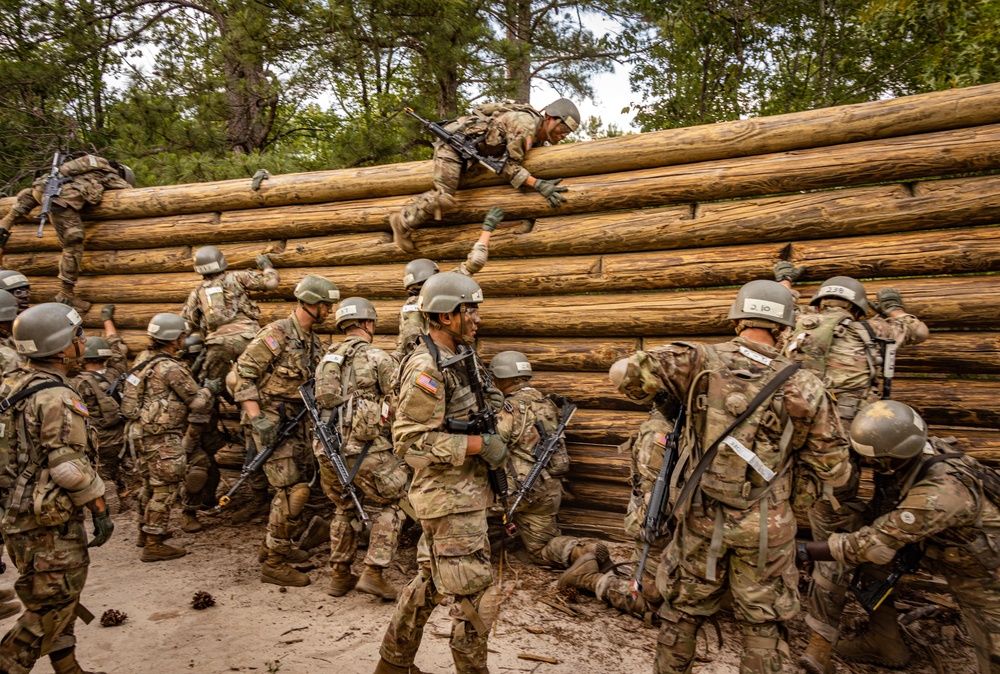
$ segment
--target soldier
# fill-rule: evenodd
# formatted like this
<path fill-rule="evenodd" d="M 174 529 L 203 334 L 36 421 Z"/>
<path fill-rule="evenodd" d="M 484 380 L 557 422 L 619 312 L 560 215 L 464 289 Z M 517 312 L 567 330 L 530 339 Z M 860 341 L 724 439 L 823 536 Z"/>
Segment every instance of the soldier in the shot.
<path fill-rule="evenodd" d="M 560 410 L 553 400 L 529 385 L 533 374 L 529 359 L 518 351 L 504 351 L 495 355 L 490 362 L 490 371 L 505 400 L 497 422 L 497 432 L 507 446 L 510 457 L 506 467 L 509 484 L 521 484 L 536 462 L 533 451 L 541 438 L 534 424 L 540 423 L 547 434 L 553 433 L 559 424 Z M 593 555 L 605 569 L 609 567 L 609 553 L 606 545 L 599 541 L 561 535 L 557 517 L 562 497 L 561 477 L 569 471 L 569 460 L 564 441 L 559 439 L 558 448 L 530 494 L 522 501 L 512 518 L 530 559 L 536 564 L 565 569 L 586 554 Z"/>
<path fill-rule="evenodd" d="M 26 276 L 19 272 L 11 270 L 0 270 L 0 288 L 9 292 L 14 296 L 17 301 L 19 314 L 25 310 L 30 306 L 30 283 Z"/>
<path fill-rule="evenodd" d="M 439 271 L 437 264 L 425 258 L 410 261 L 404 269 L 403 286 L 409 295 L 400 312 L 397 346 L 393 356 L 398 362 L 415 347 L 420 335 L 426 333 L 428 328 L 426 320 L 417 308 L 418 296 L 425 281 Z M 504 211 L 497 207 L 492 207 L 484 220 L 480 237 L 468 255 L 466 260 L 452 271 L 472 277 L 484 267 L 488 258 L 488 246 L 492 233 L 503 219 Z"/>
<path fill-rule="evenodd" d="M 515 188 L 525 185 L 539 192 L 552 207 L 559 207 L 566 199 L 562 195 L 568 188 L 559 185 L 561 179 L 543 180 L 533 177 L 521 165 L 531 148 L 549 143 L 557 144 L 580 126 L 580 114 L 575 104 L 567 99 L 558 99 L 540 112 L 525 104 L 507 102 L 476 107 L 471 114 L 444 125 L 449 132 L 462 132 L 474 138 L 481 155 L 507 159 L 501 176 Z M 476 161 L 468 165 L 453 148 L 444 142 L 436 141 L 434 153 L 434 188 L 418 196 L 390 217 L 394 243 L 406 252 L 414 252 L 415 248 L 411 237 L 412 231 L 432 217 L 440 221 L 441 214 L 451 209 L 455 202 L 455 194 L 461 182 L 485 173 L 486 169 Z"/>
<path fill-rule="evenodd" d="M 12 335 L 12 324 L 18 313 L 18 306 L 17 301 L 12 294 L 4 290 L 0 290 L 0 372 L 4 377 L 23 363 L 16 349 Z"/>
<path fill-rule="evenodd" d="M 398 367 L 394 359 L 384 351 L 371 345 L 377 318 L 374 306 L 364 298 L 347 298 L 340 303 L 335 316 L 336 326 L 347 336 L 343 342 L 330 347 L 317 368 L 315 386 L 317 404 L 327 419 L 339 408 L 338 422 L 342 430 L 343 444 L 341 450 L 350 471 L 356 471 L 355 482 L 364 494 L 365 501 L 381 505 L 381 511 L 374 519 L 363 573 L 359 579 L 350 572 L 358 546 L 357 530 L 353 526 L 358 517 L 351 500 L 343 496 L 343 489 L 318 440 L 314 441 L 314 450 L 319 461 L 322 488 L 336 506 L 330 532 L 332 576 L 328 594 L 339 598 L 356 586 L 359 591 L 391 600 L 397 599 L 398 589 L 387 583 L 382 574 L 392 560 L 406 516 L 401 506 L 410 478 L 408 468 L 394 455 L 391 434 L 392 409 L 394 405 L 391 394 Z"/>
<path fill-rule="evenodd" d="M 864 286 L 853 278 L 841 276 L 826 280 L 809 303 L 820 311 L 799 314 L 784 354 L 819 376 L 836 400 L 837 411 L 846 430 L 859 411 L 878 398 L 877 384 L 882 377 L 884 360 L 894 358 L 895 347 L 922 343 L 928 337 L 928 328 L 918 318 L 906 312 L 899 291 L 888 287 L 879 290 L 877 308 L 882 317 L 865 318 L 870 308 Z M 815 564 L 808 602 L 807 623 L 813 631 L 809 645 L 798 661 L 810 674 L 825 674 L 831 667 L 830 658 L 844 606 L 851 569 L 827 561 Z M 814 540 L 825 540 L 834 531 L 849 532 L 860 528 L 867 505 L 858 495 L 860 480 L 860 458 L 852 451 L 853 479 L 833 494 L 834 498 L 820 501 L 809 513 Z M 909 658 L 897 629 L 894 639 L 879 640 L 883 657 L 874 654 L 876 661 L 887 666 L 903 666 Z M 801 267 L 790 270 L 782 266 L 790 263 L 778 262 L 774 274 L 786 284 L 801 274 Z M 886 624 L 895 625 L 895 612 L 890 599 L 879 611 L 891 615 Z M 882 476 L 876 475 L 876 491 L 883 491 Z M 883 389 L 892 384 L 883 380 Z"/>
<path fill-rule="evenodd" d="M 134 173 L 129 167 L 94 155 L 85 155 L 62 163 L 58 170 L 65 181 L 58 196 L 53 198 L 51 218 L 55 226 L 62 250 L 62 255 L 59 267 L 60 290 L 55 301 L 72 305 L 81 311 L 89 310 L 90 303 L 75 297 L 75 286 L 78 280 L 84 249 L 84 232 L 81 211 L 86 205 L 96 205 L 101 202 L 105 191 L 132 188 L 135 183 Z M 0 259 L 11 235 L 11 227 L 19 218 L 27 222 L 30 211 L 43 202 L 48 175 L 35 179 L 31 188 L 27 188 L 18 193 L 16 202 L 7 214 L 0 219 Z"/>
<path fill-rule="evenodd" d="M 106 362 L 107 376 L 112 381 L 122 375 L 128 368 L 129 349 L 118 333 L 114 322 L 115 304 L 105 304 L 101 310 L 101 319 L 105 334 L 104 338 L 107 342 L 112 354 Z"/>
<path fill-rule="evenodd" d="M 679 470 L 688 480 L 675 501 L 674 516 L 678 524 L 657 572 L 657 585 L 664 600 L 658 611 L 663 621 L 654 670 L 660 674 L 689 672 L 695 653 L 695 635 L 702 622 L 717 611 L 724 595 L 729 589 L 745 645 L 740 668 L 744 674 L 779 671 L 788 653 L 785 624 L 799 609 L 794 541 L 796 526 L 791 501 L 794 492 L 798 504 L 805 507 L 825 482 L 838 487 L 850 479 L 849 449 L 832 401 L 819 379 L 781 356 L 776 346 L 783 330 L 793 325 L 794 300 L 789 290 L 772 281 L 755 281 L 742 286 L 729 312 L 738 336 L 730 342 L 718 345 L 680 342 L 630 356 L 625 367 L 611 369 L 618 390 L 633 399 L 647 399 L 664 390 L 687 405 L 690 417 L 681 441 Z"/>
<path fill-rule="evenodd" d="M 151 562 L 171 560 L 184 556 L 187 550 L 165 544 L 168 533 L 170 512 L 178 496 L 187 469 L 187 453 L 183 440 L 190 414 L 207 414 L 214 404 L 214 394 L 218 392 L 218 382 L 207 382 L 202 388 L 195 382 L 185 364 L 177 358 L 187 333 L 187 324 L 180 315 L 168 313 L 155 314 L 147 327 L 151 349 L 139 361 L 142 365 L 129 376 L 122 397 L 121 410 L 124 415 L 140 424 L 140 447 L 151 493 L 144 509 L 140 539 L 145 538 L 140 561 Z M 182 513 L 182 530 L 194 528 L 189 521 L 190 513 Z"/>
<path fill-rule="evenodd" d="M 218 405 L 214 405 L 208 414 L 190 414 L 183 442 L 188 458 L 182 501 L 184 515 L 182 528 L 188 533 L 195 533 L 203 529 L 197 518 L 197 510 L 216 506 L 215 494 L 221 477 L 215 457 L 218 451 L 227 445 L 229 437 L 221 428 Z M 196 381 L 200 375 L 206 354 L 204 341 L 200 333 L 195 332 L 187 336 L 179 356 L 187 363 Z"/>
<path fill-rule="evenodd" d="M 26 610 L 0 641 L 0 671 L 12 674 L 27 674 L 41 656 L 48 655 L 55 674 L 85 674 L 76 660 L 74 625 L 77 616 L 89 614 L 79 603 L 90 561 L 87 548 L 103 545 L 110 537 L 114 527 L 103 498 L 104 484 L 87 457 L 90 450 L 86 422 L 88 411 L 71 386 L 68 373 L 82 358 L 87 343 L 78 311 L 62 304 L 46 303 L 26 310 L 17 320 L 13 335 L 26 364 L 4 379 L 0 394 L 4 401 L 3 426 L 8 432 L 0 434 L 0 474 L 5 510 L 0 526 L 7 551 L 20 573 L 14 587 Z M 95 534 L 88 546 L 83 507 L 91 511 Z"/>
<path fill-rule="evenodd" d="M 916 412 L 902 403 L 883 399 L 860 411 L 850 429 L 850 442 L 857 452 L 876 463 L 881 471 L 890 474 L 899 491 L 899 503 L 871 523 L 851 533 L 835 532 L 824 542 L 800 543 L 798 553 L 802 559 L 831 560 L 848 567 L 867 563 L 885 566 L 905 545 L 918 546 L 923 553 L 923 566 L 933 574 L 944 576 L 959 606 L 982 674 L 996 674 L 1000 669 L 1000 533 L 1000 479 L 995 472 L 953 448 L 950 442 L 928 437 L 926 424 Z M 870 645 L 883 638 L 893 638 L 894 625 L 887 635 L 885 621 L 877 610 L 871 617 L 868 632 L 859 638 Z"/>
<path fill-rule="evenodd" d="M 324 278 L 310 275 L 303 278 L 293 290 L 299 304 L 289 317 L 270 323 L 260 331 L 236 362 L 235 400 L 242 408 L 242 425 L 249 426 L 253 444 L 258 452 L 273 445 L 284 414 L 292 417 L 304 407 L 297 389 L 313 376 L 322 350 L 322 342 L 312 330 L 327 318 L 333 304 L 339 300 L 339 291 L 332 282 Z M 266 540 L 266 557 L 262 562 L 261 582 L 287 586 L 304 586 L 310 584 L 310 577 L 288 565 L 308 558 L 308 554 L 293 547 L 292 538 L 310 491 L 304 471 L 306 462 L 313 461 L 304 418 L 295 434 L 276 449 L 264 465 L 267 484 L 259 480 L 252 484 L 257 499 L 266 498 L 268 482 L 277 491 L 271 504 Z"/>
<path fill-rule="evenodd" d="M 267 256 L 262 254 L 257 256 L 256 263 L 261 272 L 252 270 L 228 271 L 228 262 L 221 250 L 215 246 L 206 246 L 197 250 L 194 256 L 195 271 L 205 278 L 191 293 L 182 312 L 183 317 L 203 333 L 206 350 L 201 376 L 206 379 L 224 379 L 235 361 L 258 332 L 260 311 L 257 305 L 248 295 L 249 291 L 274 291 L 279 285 L 279 276 Z"/>
<path fill-rule="evenodd" d="M 430 332 L 401 364 L 399 396 L 393 430 L 394 450 L 415 470 L 408 497 L 424 531 L 418 546 L 419 572 L 402 591 L 382 643 L 376 674 L 403 674 L 420 671 L 413 664 L 425 626 L 435 606 L 451 599 L 452 632 L 450 644 L 456 671 L 460 674 L 487 672 L 487 638 L 499 602 L 493 582 L 487 531 L 487 511 L 494 501 L 488 479 L 488 468 L 503 468 L 508 450 L 499 435 L 479 431 L 474 424 L 487 411 L 481 404 L 496 411 L 502 405 L 500 392 L 489 387 L 483 391 L 490 398 L 481 403 L 471 388 L 488 376 L 478 359 L 446 366 L 442 365 L 473 344 L 480 322 L 477 305 L 483 300 L 482 289 L 471 277 L 452 272 L 433 275 L 423 286 L 418 305 L 429 321 Z M 462 433 L 448 429 L 464 426 L 473 428 Z M 470 372 L 478 379 L 470 382 Z"/>

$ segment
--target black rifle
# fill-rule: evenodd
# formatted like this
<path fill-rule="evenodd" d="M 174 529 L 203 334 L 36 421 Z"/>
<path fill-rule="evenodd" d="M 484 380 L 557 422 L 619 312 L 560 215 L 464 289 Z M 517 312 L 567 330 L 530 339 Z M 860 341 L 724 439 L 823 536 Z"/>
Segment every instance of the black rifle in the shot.
<path fill-rule="evenodd" d="M 884 601 L 893 591 L 895 586 L 903 575 L 914 572 L 918 569 L 925 552 L 919 545 L 910 543 L 904 546 L 897 552 L 893 560 L 891 573 L 883 580 L 874 580 L 868 583 L 864 582 L 864 567 L 860 566 L 856 569 L 850 584 L 850 588 L 864 608 L 870 613 L 874 613 Z"/>
<path fill-rule="evenodd" d="M 251 475 L 259 470 L 279 447 L 290 437 L 295 433 L 308 411 L 305 407 L 292 417 L 286 417 L 284 403 L 278 405 L 279 419 L 279 425 L 275 441 L 258 453 L 254 455 L 248 447 L 247 457 L 239 478 L 233 486 L 219 500 L 213 511 L 217 513 L 231 502 L 233 496 L 237 490 Z M 253 447 L 252 440 L 248 446 Z"/>
<path fill-rule="evenodd" d="M 516 492 L 514 501 L 510 508 L 506 510 L 503 516 L 504 527 L 512 537 L 516 532 L 516 526 L 513 520 L 513 515 L 521 501 L 530 493 L 543 470 L 548 467 L 568 424 L 575 413 L 577 406 L 564 397 L 559 424 L 551 435 L 547 435 L 540 421 L 536 421 L 535 426 L 539 433 L 539 440 L 532 452 L 535 462 Z"/>
<path fill-rule="evenodd" d="M 207 349 L 203 346 L 202 350 L 198 354 L 191 366 L 190 370 L 193 377 L 196 381 L 199 381 L 202 368 L 206 358 L 207 353 Z"/>
<path fill-rule="evenodd" d="M 60 196 L 62 186 L 67 183 L 72 181 L 72 178 L 60 175 L 59 168 L 63 161 L 63 154 L 57 151 L 54 154 L 50 173 L 45 184 L 44 194 L 39 215 L 39 226 L 36 235 L 40 239 L 43 235 L 43 230 L 47 220 L 51 218 L 52 206 L 52 202 L 53 198 Z"/>
<path fill-rule="evenodd" d="M 339 452 L 343 442 L 340 432 L 334 423 L 336 417 L 332 418 L 329 423 L 323 421 L 316 404 L 312 380 L 299 388 L 299 393 L 313 421 L 315 434 L 321 445 L 325 455 L 329 460 L 340 483 L 343 488 L 343 495 L 351 498 L 362 522 L 367 524 L 369 519 L 358 496 L 358 491 L 353 481 L 355 475 L 349 472 Z M 364 452 L 358 458 L 357 469 L 364 460 Z"/>
<path fill-rule="evenodd" d="M 439 139 L 447 144 L 453 149 L 466 161 L 475 161 L 499 175 L 503 172 L 506 162 L 506 157 L 488 157 L 481 154 L 477 147 L 480 137 L 471 137 L 464 133 L 458 132 L 450 133 L 439 123 L 429 121 L 417 115 L 413 109 L 408 107 L 403 109 L 407 114 L 421 122 L 426 130 Z"/>
<path fill-rule="evenodd" d="M 670 492 L 669 481 L 679 456 L 678 448 L 680 436 L 686 419 L 686 408 L 684 404 L 680 404 L 672 432 L 666 438 L 660 471 L 654 484 L 639 537 L 645 544 L 631 587 L 632 594 L 637 597 L 642 591 L 642 579 L 652 544 L 664 533 L 664 527 L 671 519 L 666 511 Z"/>

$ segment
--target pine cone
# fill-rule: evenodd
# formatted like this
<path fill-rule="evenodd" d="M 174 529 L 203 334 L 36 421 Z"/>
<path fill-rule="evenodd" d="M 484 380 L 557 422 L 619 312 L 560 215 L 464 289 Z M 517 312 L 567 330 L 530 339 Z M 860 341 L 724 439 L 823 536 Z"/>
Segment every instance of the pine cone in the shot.
<path fill-rule="evenodd" d="M 107 627 L 117 626 L 123 624 L 127 619 L 127 613 L 113 609 L 109 609 L 103 613 L 100 621 L 102 626 Z"/>
<path fill-rule="evenodd" d="M 212 606 L 215 605 L 215 601 L 210 593 L 203 591 L 198 591 L 193 595 L 192 604 L 193 608 L 197 610 L 203 610 Z"/>

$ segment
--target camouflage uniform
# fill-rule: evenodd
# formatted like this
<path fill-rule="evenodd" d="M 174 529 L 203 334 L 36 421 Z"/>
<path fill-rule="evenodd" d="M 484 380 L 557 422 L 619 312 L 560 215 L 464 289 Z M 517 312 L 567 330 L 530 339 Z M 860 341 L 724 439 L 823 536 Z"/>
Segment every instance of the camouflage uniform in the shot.
<path fill-rule="evenodd" d="M 807 501 L 823 482 L 839 486 L 849 478 L 848 446 L 831 399 L 815 375 L 800 370 L 719 445 L 718 453 L 702 477 L 689 505 L 683 504 L 677 526 L 657 572 L 657 586 L 664 600 L 658 612 L 663 619 L 655 667 L 658 673 L 689 671 L 695 652 L 694 636 L 703 619 L 716 613 L 727 590 L 732 593 L 734 609 L 744 637 L 741 672 L 780 671 L 782 657 L 788 654 L 784 625 L 799 609 L 794 547 L 796 524 L 791 502 L 793 487 L 797 497 Z M 715 346 L 680 342 L 631 356 L 619 390 L 637 400 L 664 390 L 689 405 L 689 419 L 680 449 L 680 469 L 688 473 L 706 449 L 750 403 L 756 393 L 790 363 L 771 347 L 739 337 L 730 342 Z"/>
<path fill-rule="evenodd" d="M 887 564 L 905 544 L 919 544 L 924 550 L 923 566 L 933 574 L 944 576 L 961 609 L 965 625 L 973 644 L 980 670 L 984 674 L 1000 672 L 1000 552 L 1000 509 L 996 500 L 1000 494 L 988 494 L 977 472 L 986 470 L 970 457 L 953 455 L 943 460 L 939 458 L 942 454 L 952 454 L 955 450 L 937 438 L 931 438 L 928 447 L 909 467 L 896 472 L 896 482 L 901 485 L 902 498 L 893 510 L 879 517 L 870 525 L 851 533 L 832 533 L 829 538 L 830 553 L 840 563 L 849 567 L 864 563 Z"/>
<path fill-rule="evenodd" d="M 248 291 L 274 290 L 278 284 L 278 274 L 272 267 L 263 272 L 251 270 L 228 271 L 206 277 L 190 295 L 182 312 L 184 319 L 199 329 L 204 337 L 206 353 L 200 375 L 202 379 L 225 378 L 234 362 L 258 332 L 259 307 L 248 295 Z"/>
<path fill-rule="evenodd" d="M 396 350 L 392 355 L 398 362 L 416 346 L 420 335 L 428 333 L 428 324 L 425 316 L 417 308 L 418 294 L 413 294 L 408 297 L 400 311 L 399 326 Z M 451 270 L 470 277 L 482 270 L 488 260 L 488 246 L 477 242 L 463 263 Z"/>
<path fill-rule="evenodd" d="M 52 217 L 62 250 L 62 256 L 59 267 L 59 279 L 67 284 L 75 285 L 78 279 L 83 255 L 85 234 L 80 212 L 86 205 L 96 205 L 100 203 L 106 190 L 127 189 L 131 187 L 104 158 L 92 155 L 86 155 L 61 164 L 59 171 L 64 177 L 72 177 L 71 181 L 62 186 L 60 196 L 53 199 Z M 48 175 L 36 179 L 32 186 L 19 192 L 16 202 L 11 208 L 11 214 L 26 219 L 31 210 L 42 203 Z"/>
<path fill-rule="evenodd" d="M 236 402 L 257 401 L 263 415 L 277 427 L 281 422 L 278 406 L 284 404 L 287 416 L 294 416 L 304 407 L 297 389 L 312 377 L 323 347 L 319 337 L 313 333 L 304 331 L 294 313 L 290 317 L 272 322 L 262 329 L 236 361 L 237 382 L 234 397 Z M 293 548 L 293 534 L 308 496 L 307 471 L 313 460 L 306 423 L 303 419 L 297 431 L 275 450 L 263 467 L 266 479 L 276 491 L 271 507 L 266 540 L 270 554 L 276 559 L 284 560 Z M 243 425 L 247 427 L 257 452 L 264 449 L 257 431 L 252 429 L 244 415 Z M 259 489 L 266 487 L 258 476 L 254 486 Z"/>
<path fill-rule="evenodd" d="M 316 370 L 315 391 L 317 404 L 326 419 L 334 408 L 341 406 L 343 445 L 341 451 L 349 470 L 353 470 L 360 454 L 367 447 L 366 454 L 354 480 L 366 499 L 383 507 L 374 519 L 368 550 L 364 561 L 366 565 L 383 569 L 388 567 L 396 548 L 405 517 L 399 503 L 404 498 L 409 479 L 409 469 L 392 453 L 390 392 L 399 367 L 390 355 L 357 336 L 348 336 L 343 342 L 329 348 Z M 319 463 L 322 489 L 337 507 L 330 530 L 331 565 L 353 563 L 358 545 L 357 534 L 352 524 L 357 518 L 352 499 L 343 497 L 343 489 L 317 439 L 313 446 Z"/>
<path fill-rule="evenodd" d="M 457 674 L 487 673 L 487 641 L 498 600 L 493 582 L 486 512 L 494 500 L 488 481 L 486 464 L 478 458 L 466 456 L 467 436 L 446 431 L 446 419 L 469 419 L 477 404 L 462 366 L 442 369 L 423 342 L 401 364 L 399 401 L 392 430 L 396 451 L 415 470 L 408 497 L 424 531 L 418 546 L 419 573 L 402 591 L 380 650 L 383 659 L 399 667 L 411 667 L 420 644 L 423 629 L 435 606 L 451 599 L 451 616 L 453 620 L 450 644 Z M 455 355 L 451 350 L 438 344 L 441 362 Z M 499 391 L 493 391 L 490 399 L 499 402 Z M 489 382 L 489 375 L 484 371 L 481 376 Z"/>
<path fill-rule="evenodd" d="M 11 503 L 0 526 L 8 553 L 20 573 L 14 587 L 26 610 L 0 642 L 0 671 L 16 674 L 28 673 L 39 657 L 48 654 L 52 660 L 62 659 L 75 648 L 74 624 L 89 565 L 82 506 L 103 495 L 105 486 L 87 458 L 90 443 L 86 424 L 87 408 L 70 387 L 68 377 L 34 360 L 5 379 L 0 390 L 0 398 L 7 398 L 19 391 L 48 380 L 67 385 L 42 390 L 21 401 L 4 416 L 0 456 L 4 464 L 0 476 L 5 505 Z M 29 464 L 37 467 L 28 480 L 19 479 Z"/>
<path fill-rule="evenodd" d="M 98 440 L 96 451 L 98 459 L 97 468 L 103 480 L 110 486 L 117 484 L 120 471 L 120 459 L 124 445 L 124 433 L 125 425 L 117 401 L 107 393 L 114 378 L 109 376 L 107 369 L 97 371 L 83 371 L 73 378 L 73 385 L 82 398 L 90 412 L 90 425 L 95 428 Z"/>
<path fill-rule="evenodd" d="M 879 347 L 874 338 L 893 339 L 898 346 L 922 343 L 928 336 L 927 325 L 911 314 L 886 318 L 876 317 L 856 322 L 849 309 L 842 306 L 824 306 L 818 313 L 800 313 L 784 353 L 821 378 L 836 400 L 837 410 L 846 432 L 858 411 L 878 399 L 877 385 L 881 376 Z M 836 640 L 838 627 L 845 603 L 851 569 L 832 562 L 817 562 L 813 572 L 813 583 L 809 593 L 806 620 L 812 630 L 831 643 Z M 851 480 L 835 491 L 833 500 L 821 500 L 808 512 L 814 541 L 826 540 L 833 531 L 850 532 L 862 526 L 862 516 L 868 505 L 858 494 L 860 483 L 860 458 L 853 450 L 850 457 L 854 467 Z M 882 474 L 876 473 L 876 491 L 881 493 L 885 488 Z M 871 330 L 871 336 L 865 328 L 866 323 Z"/>
<path fill-rule="evenodd" d="M 21 366 L 23 362 L 14 345 L 12 336 L 9 335 L 0 337 L 0 374 L 6 376 L 15 369 Z"/>

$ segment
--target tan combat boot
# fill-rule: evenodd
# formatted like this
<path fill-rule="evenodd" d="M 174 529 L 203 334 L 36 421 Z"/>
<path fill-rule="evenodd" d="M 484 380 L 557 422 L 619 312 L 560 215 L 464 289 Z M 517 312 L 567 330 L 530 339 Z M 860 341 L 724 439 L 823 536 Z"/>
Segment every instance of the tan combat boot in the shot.
<path fill-rule="evenodd" d="M 260 514 L 266 513 L 270 506 L 270 501 L 268 498 L 268 493 L 266 489 L 260 490 L 254 489 L 252 497 L 232 513 L 231 522 L 235 524 L 244 523 L 250 520 Z"/>
<path fill-rule="evenodd" d="M 806 650 L 798 659 L 798 664 L 802 669 L 810 674 L 835 674 L 836 668 L 831 659 L 833 646 L 832 642 L 828 641 L 818 633 L 813 632 Z"/>
<path fill-rule="evenodd" d="M 609 550 L 606 544 L 600 541 L 591 541 L 585 544 L 579 544 L 571 550 L 570 557 L 570 565 L 575 564 L 584 554 L 593 554 L 597 561 L 600 569 L 603 573 L 610 569 L 612 565 Z"/>
<path fill-rule="evenodd" d="M 349 564 L 343 563 L 337 563 L 333 565 L 333 573 L 327 593 L 331 596 L 338 597 L 345 595 L 356 586 L 359 578 L 351 573 Z"/>
<path fill-rule="evenodd" d="M 55 674 L 106 674 L 103 672 L 92 672 L 83 670 L 78 663 L 75 657 L 75 648 L 71 648 L 68 655 L 61 656 L 57 661 L 50 653 L 50 662 Z"/>
<path fill-rule="evenodd" d="M 203 530 L 203 526 L 199 521 L 195 513 L 190 511 L 182 511 L 180 529 L 186 533 L 196 533 Z"/>
<path fill-rule="evenodd" d="M 358 591 L 374 595 L 386 600 L 396 600 L 398 596 L 398 589 L 388 583 L 383 577 L 383 568 L 371 566 L 367 566 L 357 581 L 356 588 Z"/>
<path fill-rule="evenodd" d="M 330 541 L 330 524 L 321 517 L 316 514 L 311 520 L 306 529 L 299 540 L 298 547 L 303 550 L 308 551 Z"/>
<path fill-rule="evenodd" d="M 75 294 L 75 285 L 62 280 L 61 285 L 61 289 L 54 299 L 57 302 L 71 306 L 80 313 L 85 313 L 92 307 L 91 303 L 76 297 Z"/>
<path fill-rule="evenodd" d="M 408 667 L 395 665 L 381 658 L 373 674 L 424 674 L 415 664 Z"/>
<path fill-rule="evenodd" d="M 886 601 L 869 618 L 868 630 L 854 638 L 837 640 L 835 651 L 846 660 L 897 669 L 905 667 L 909 662 L 911 654 L 902 637 L 898 622 L 898 613 L 894 605 Z"/>
<path fill-rule="evenodd" d="M 311 581 L 308 575 L 289 566 L 284 557 L 271 552 L 262 567 L 261 576 L 261 583 L 269 583 L 281 586 L 303 587 L 309 585 Z"/>
<path fill-rule="evenodd" d="M 402 212 L 398 211 L 390 216 L 389 221 L 393 237 L 393 243 L 403 251 L 409 253 L 415 252 L 416 248 L 411 237 L 411 229 L 405 225 Z"/>
<path fill-rule="evenodd" d="M 140 559 L 143 562 L 150 562 L 165 561 L 179 558 L 185 556 L 188 552 L 184 549 L 163 544 L 164 536 L 151 534 L 146 534 L 146 542 Z"/>
<path fill-rule="evenodd" d="M 561 575 L 558 581 L 558 588 L 563 589 L 573 587 L 595 592 L 597 583 L 602 575 L 599 564 L 595 556 L 589 552 L 580 556 L 578 560 Z"/>

